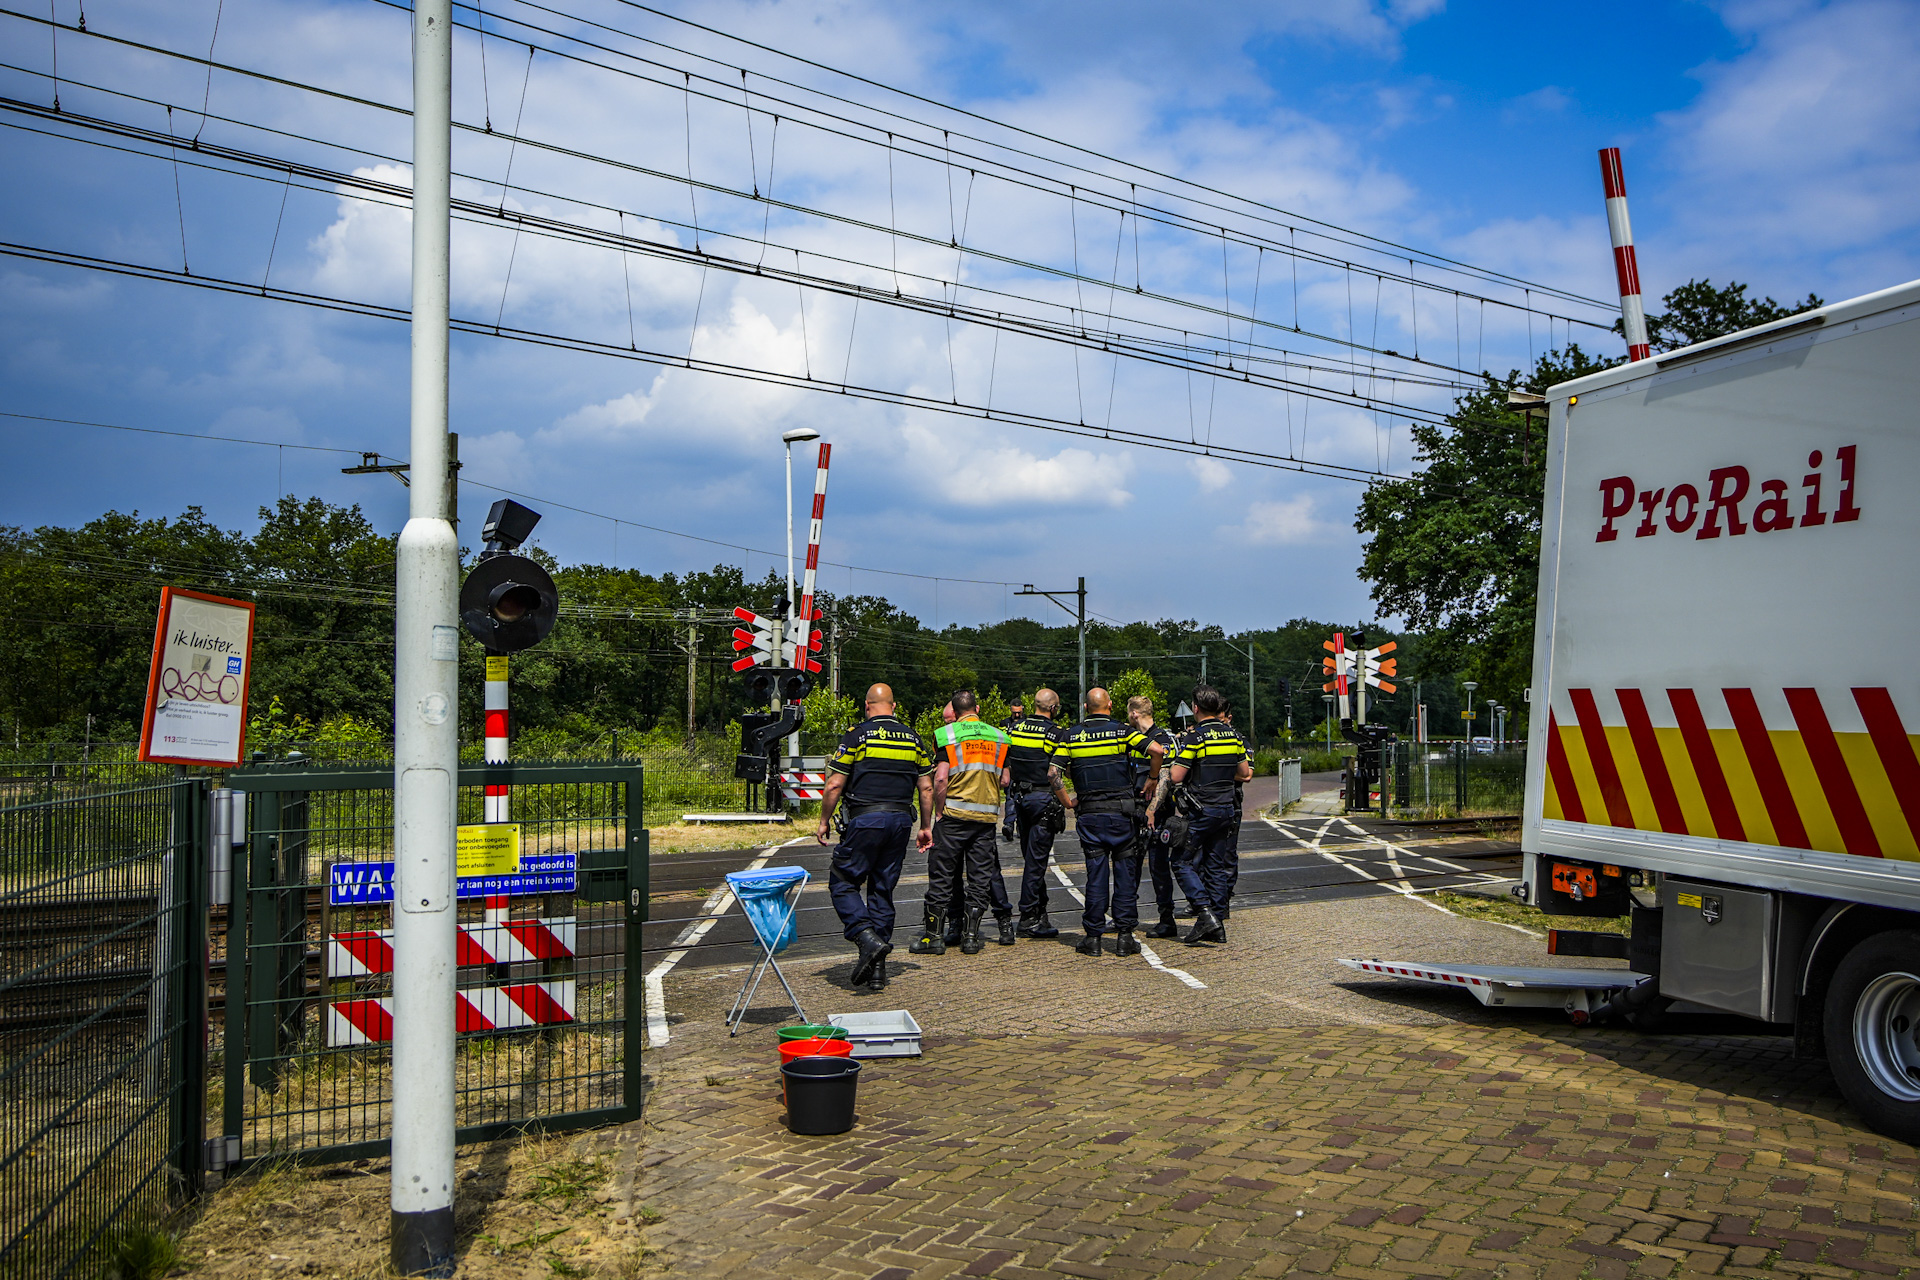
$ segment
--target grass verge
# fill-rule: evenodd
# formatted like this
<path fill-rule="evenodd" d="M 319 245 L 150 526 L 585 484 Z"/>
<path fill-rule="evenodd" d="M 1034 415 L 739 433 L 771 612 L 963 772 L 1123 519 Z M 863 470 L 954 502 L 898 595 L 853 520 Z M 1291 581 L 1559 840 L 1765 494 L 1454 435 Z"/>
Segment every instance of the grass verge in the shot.
<path fill-rule="evenodd" d="M 1432 901 L 1463 917 L 1522 927 L 1543 934 L 1549 929 L 1580 930 L 1594 932 L 1609 932 L 1625 935 L 1630 932 L 1630 917 L 1574 917 L 1548 914 L 1536 907 L 1510 899 L 1495 899 L 1440 890 L 1432 895 Z"/>

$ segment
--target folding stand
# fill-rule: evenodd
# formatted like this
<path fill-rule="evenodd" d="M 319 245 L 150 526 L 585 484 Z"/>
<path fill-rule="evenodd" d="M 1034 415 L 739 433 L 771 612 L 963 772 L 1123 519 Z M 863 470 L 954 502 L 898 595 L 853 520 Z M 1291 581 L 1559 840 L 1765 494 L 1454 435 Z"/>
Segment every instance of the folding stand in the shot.
<path fill-rule="evenodd" d="M 759 984 L 769 968 L 779 980 L 800 1022 L 807 1018 L 775 958 L 796 937 L 795 917 L 799 899 L 811 876 L 799 866 L 726 874 L 725 881 L 740 903 L 763 953 L 754 963 L 725 1019 L 730 1036 L 736 1035 Z"/>

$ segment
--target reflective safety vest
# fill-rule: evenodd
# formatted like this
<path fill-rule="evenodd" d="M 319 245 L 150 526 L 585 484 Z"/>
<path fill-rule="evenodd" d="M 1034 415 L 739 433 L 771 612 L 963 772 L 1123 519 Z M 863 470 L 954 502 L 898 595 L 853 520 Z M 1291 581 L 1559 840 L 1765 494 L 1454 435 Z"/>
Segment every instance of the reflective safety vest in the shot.
<path fill-rule="evenodd" d="M 918 778 L 931 773 L 934 764 L 925 743 L 915 731 L 891 715 L 870 717 L 847 732 L 828 761 L 829 771 L 849 776 L 842 799 L 850 808 L 910 812 Z"/>
<path fill-rule="evenodd" d="M 1052 719 L 1038 715 L 1031 715 L 1010 724 L 1007 729 L 1009 744 L 1007 763 L 1014 786 L 1023 789 L 1046 789 L 1049 770 L 1054 762 L 1062 732 Z"/>
<path fill-rule="evenodd" d="M 1132 756 L 1146 758 L 1148 738 L 1125 723 L 1104 715 L 1088 716 L 1066 734 L 1058 749 L 1058 758 L 1070 775 L 1077 799 L 1133 794 Z"/>
<path fill-rule="evenodd" d="M 1244 743 L 1235 730 L 1223 720 L 1207 719 L 1199 722 L 1183 742 L 1172 761 L 1188 770 L 1181 789 L 1189 804 L 1199 808 L 1230 807 L 1234 802 L 1239 765 L 1247 758 Z"/>
<path fill-rule="evenodd" d="M 999 775 L 1006 764 L 1009 745 L 1008 734 L 969 715 L 937 729 L 935 735 L 935 758 L 948 766 L 944 812 L 951 816 L 990 823 L 1000 821 L 1003 794 Z"/>

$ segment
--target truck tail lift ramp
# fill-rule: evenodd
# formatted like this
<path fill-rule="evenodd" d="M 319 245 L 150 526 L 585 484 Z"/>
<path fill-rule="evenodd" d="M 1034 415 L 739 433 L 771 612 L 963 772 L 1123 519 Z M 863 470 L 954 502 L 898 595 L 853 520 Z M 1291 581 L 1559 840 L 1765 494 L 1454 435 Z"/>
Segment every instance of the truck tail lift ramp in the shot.
<path fill-rule="evenodd" d="M 1614 992 L 1638 986 L 1649 979 L 1646 974 L 1619 969 L 1470 965 L 1449 965 L 1369 959 L 1339 959 L 1339 963 L 1351 969 L 1463 989 L 1472 993 L 1484 1006 L 1564 1009 L 1577 1023 L 1586 1021 L 1585 1015 Z"/>

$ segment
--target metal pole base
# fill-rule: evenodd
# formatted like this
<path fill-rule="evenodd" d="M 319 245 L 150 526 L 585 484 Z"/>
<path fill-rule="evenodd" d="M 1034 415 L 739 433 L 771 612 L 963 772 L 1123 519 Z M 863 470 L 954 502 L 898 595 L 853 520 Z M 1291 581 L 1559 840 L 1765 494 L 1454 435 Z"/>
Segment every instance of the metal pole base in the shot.
<path fill-rule="evenodd" d="M 455 1276 L 455 1221 L 452 1206 L 416 1212 L 391 1212 L 390 1260 L 395 1271 L 405 1276 L 450 1277 Z"/>

